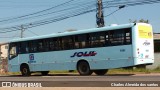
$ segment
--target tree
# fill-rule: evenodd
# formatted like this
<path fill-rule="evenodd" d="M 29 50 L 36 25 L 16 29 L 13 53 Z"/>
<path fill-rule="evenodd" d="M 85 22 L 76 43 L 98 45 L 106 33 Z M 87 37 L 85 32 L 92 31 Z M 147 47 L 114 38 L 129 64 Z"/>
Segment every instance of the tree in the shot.
<path fill-rule="evenodd" d="M 129 21 L 131 23 L 149 23 L 149 20 L 141 19 L 137 21 L 137 20 L 132 21 L 130 18 Z"/>

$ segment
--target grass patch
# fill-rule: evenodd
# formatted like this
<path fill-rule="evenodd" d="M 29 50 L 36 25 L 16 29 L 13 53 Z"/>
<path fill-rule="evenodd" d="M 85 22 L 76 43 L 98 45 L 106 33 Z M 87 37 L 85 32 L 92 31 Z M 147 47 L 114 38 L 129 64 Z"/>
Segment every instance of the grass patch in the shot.
<path fill-rule="evenodd" d="M 147 74 L 151 73 L 151 70 L 147 69 L 140 68 L 130 69 L 125 69 L 121 68 L 119 69 L 113 69 L 109 70 L 108 74 Z"/>
<path fill-rule="evenodd" d="M 54 71 L 50 71 L 49 74 L 71 74 L 69 73 L 73 74 L 78 72 L 75 70 L 71 72 L 70 72 L 67 70 L 63 70 L 59 71 L 55 70 Z M 1 76 L 10 75 L 21 75 L 21 72 L 9 72 L 5 73 L 0 73 Z M 35 72 L 31 74 L 35 75 L 41 75 L 41 73 L 39 72 Z"/>
<path fill-rule="evenodd" d="M 108 74 L 145 74 L 156 73 L 160 73 L 160 66 L 155 67 L 157 68 L 152 69 L 138 68 L 133 68 L 135 69 L 130 68 L 126 69 L 122 68 L 118 69 L 113 69 L 109 70 Z"/>
<path fill-rule="evenodd" d="M 6 73 L 0 73 L 0 76 L 13 75 L 21 75 L 21 73 L 19 72 L 8 72 Z"/>
<path fill-rule="evenodd" d="M 124 68 L 114 69 L 110 69 L 107 74 L 145 74 L 156 73 L 160 73 L 160 66 L 156 67 L 155 69 L 151 69 L 139 68 L 133 68 L 135 69 L 131 68 Z M 62 71 L 52 70 L 54 71 L 50 71 L 49 74 L 77 74 L 79 73 L 75 70 L 72 72 L 67 71 L 69 70 L 60 70 Z M 3 75 L 1 76 L 6 75 L 21 75 L 21 73 L 19 72 L 8 72 L 6 73 L 0 73 L 0 75 Z M 38 72 L 37 73 L 33 73 L 33 75 L 42 74 Z"/>

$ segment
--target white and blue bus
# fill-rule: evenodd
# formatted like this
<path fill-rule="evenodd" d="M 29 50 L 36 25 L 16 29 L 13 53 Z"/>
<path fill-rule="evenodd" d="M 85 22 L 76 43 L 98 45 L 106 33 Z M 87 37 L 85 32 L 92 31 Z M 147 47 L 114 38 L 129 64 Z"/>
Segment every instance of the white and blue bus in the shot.
<path fill-rule="evenodd" d="M 9 42 L 8 59 L 8 66 L 10 72 L 21 72 L 25 76 L 29 76 L 33 72 L 40 72 L 44 75 L 46 75 L 52 70 L 77 70 L 80 75 L 91 75 L 93 72 L 98 75 L 103 75 L 110 69 L 117 68 L 134 66 L 139 65 L 145 65 L 154 64 L 153 36 L 152 27 L 150 24 L 140 23 L 129 23 L 131 24 L 126 24 L 106 27 L 89 29 L 85 30 L 81 30 L 69 32 L 60 33 L 47 35 L 12 40 Z"/>

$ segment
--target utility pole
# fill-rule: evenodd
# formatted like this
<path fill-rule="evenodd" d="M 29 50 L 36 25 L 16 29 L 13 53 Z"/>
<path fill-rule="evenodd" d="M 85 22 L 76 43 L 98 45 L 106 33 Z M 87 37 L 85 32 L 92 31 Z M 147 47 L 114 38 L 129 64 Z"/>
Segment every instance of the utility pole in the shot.
<path fill-rule="evenodd" d="M 25 29 L 23 25 L 20 26 L 21 34 L 20 38 L 23 38 L 24 37 L 23 34 L 25 30 Z"/>
<path fill-rule="evenodd" d="M 104 23 L 103 8 L 103 6 L 102 2 L 103 4 L 102 0 L 97 0 L 97 11 L 96 18 L 97 26 L 100 27 L 104 27 L 105 26 Z"/>

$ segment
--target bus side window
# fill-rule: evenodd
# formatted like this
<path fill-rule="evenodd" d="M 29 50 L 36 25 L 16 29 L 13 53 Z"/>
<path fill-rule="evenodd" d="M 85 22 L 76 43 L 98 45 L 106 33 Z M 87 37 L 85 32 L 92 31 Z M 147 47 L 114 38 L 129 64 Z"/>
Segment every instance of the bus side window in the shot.
<path fill-rule="evenodd" d="M 49 42 L 49 47 L 50 51 L 55 51 L 60 50 L 61 46 L 60 48 L 60 39 L 58 38 L 52 38 L 54 39 L 50 39 Z"/>
<path fill-rule="evenodd" d="M 105 44 L 106 46 L 110 46 L 110 42 L 109 35 L 109 31 L 107 31 L 105 35 L 105 40 L 106 40 Z"/>
<path fill-rule="evenodd" d="M 89 37 L 88 36 L 90 35 L 86 34 L 81 34 L 83 35 L 78 35 L 79 48 L 84 48 L 89 47 Z"/>
<path fill-rule="evenodd" d="M 100 42 L 99 46 L 102 47 L 100 46 L 105 46 L 105 41 L 106 37 L 105 36 L 105 32 L 101 32 L 100 35 Z"/>
<path fill-rule="evenodd" d="M 54 45 L 53 46 L 54 50 L 62 50 L 61 45 L 61 38 L 60 37 L 58 38 L 54 38 L 53 43 Z"/>
<path fill-rule="evenodd" d="M 49 41 L 50 43 L 49 39 L 47 40 L 46 38 L 44 41 L 43 39 L 44 47 L 44 51 L 49 51 L 50 50 L 50 46 L 48 45 L 50 45 Z"/>
<path fill-rule="evenodd" d="M 98 33 L 91 33 L 90 36 L 90 43 L 91 47 L 98 47 L 99 40 L 99 36 Z"/>
<path fill-rule="evenodd" d="M 114 43 L 114 31 L 109 31 L 109 41 L 110 45 L 112 45 L 113 47 Z"/>
<path fill-rule="evenodd" d="M 105 32 L 100 32 L 96 33 L 91 33 L 90 36 L 90 43 L 91 47 L 100 47 L 105 46 Z"/>
<path fill-rule="evenodd" d="M 74 45 L 75 49 L 76 49 L 80 48 L 80 44 L 78 40 L 78 36 L 77 34 L 74 38 L 74 42 L 75 46 Z"/>
<path fill-rule="evenodd" d="M 22 47 L 22 43 L 18 43 L 18 48 L 17 46 L 18 50 L 18 52 L 16 53 L 21 54 L 23 53 L 22 50 L 23 52 Z"/>
<path fill-rule="evenodd" d="M 54 49 L 54 43 L 52 39 L 51 39 L 49 43 L 49 47 L 50 51 L 53 51 Z"/>
<path fill-rule="evenodd" d="M 65 37 L 62 37 L 62 43 L 61 41 L 62 46 L 61 44 L 63 50 L 66 50 L 73 49 L 73 36 L 69 36 Z"/>
<path fill-rule="evenodd" d="M 126 29 L 125 32 L 125 43 L 126 45 L 131 44 L 132 40 L 131 42 L 131 29 Z"/>
<path fill-rule="evenodd" d="M 17 51 L 16 44 L 10 44 L 9 53 L 9 58 L 11 59 L 17 56 Z"/>
<path fill-rule="evenodd" d="M 110 31 L 110 32 L 109 36 L 110 40 L 112 46 L 123 45 L 124 45 L 124 30 L 120 30 L 122 29 L 118 30 L 114 30 Z"/>
<path fill-rule="evenodd" d="M 26 48 L 26 53 L 29 53 L 29 48 L 27 43 Z"/>
<path fill-rule="evenodd" d="M 37 47 L 38 49 L 37 42 L 35 41 L 30 41 L 29 44 L 29 52 L 32 53 L 37 52 Z"/>
<path fill-rule="evenodd" d="M 20 54 L 28 53 L 29 52 L 28 47 L 28 43 L 26 42 L 19 42 L 17 46 L 18 46 L 19 49 L 18 52 Z"/>
<path fill-rule="evenodd" d="M 40 52 L 44 51 L 44 44 L 43 40 L 38 40 L 38 46 L 37 44 L 38 48 L 37 46 L 37 51 Z"/>

